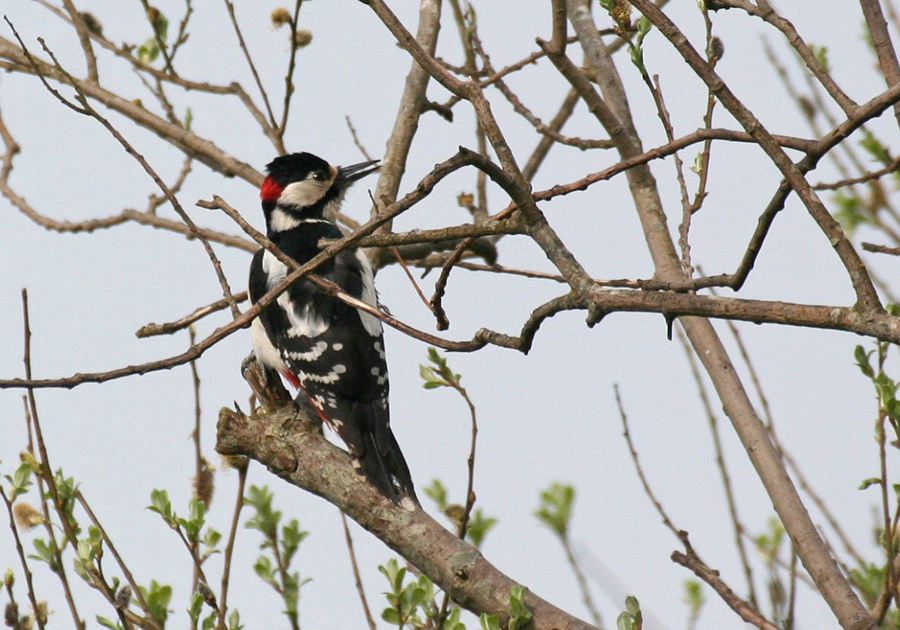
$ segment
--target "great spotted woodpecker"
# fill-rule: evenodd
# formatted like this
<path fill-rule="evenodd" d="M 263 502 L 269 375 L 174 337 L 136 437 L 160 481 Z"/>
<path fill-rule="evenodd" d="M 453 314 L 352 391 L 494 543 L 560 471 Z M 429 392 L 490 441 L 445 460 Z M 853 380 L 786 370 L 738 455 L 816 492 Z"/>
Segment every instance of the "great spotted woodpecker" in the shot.
<path fill-rule="evenodd" d="M 386 497 L 399 504 L 405 496 L 417 502 L 410 472 L 389 424 L 388 377 L 381 320 L 330 296 L 304 278 L 291 285 L 251 323 L 255 356 L 262 365 L 275 370 L 300 390 L 298 396 L 307 396 L 326 425 L 334 429 L 346 444 L 356 466 Z M 267 167 L 267 174 L 260 192 L 268 236 L 279 249 L 302 265 L 320 252 L 319 239 L 339 239 L 342 235 L 333 218 L 348 188 L 356 180 L 378 169 L 376 160 L 339 168 L 310 153 L 296 153 L 275 158 Z M 317 268 L 314 273 L 340 286 L 347 294 L 377 307 L 372 268 L 366 256 L 359 250 L 347 248 Z M 254 304 L 288 274 L 288 268 L 264 248 L 253 257 L 249 278 L 249 297 Z"/>

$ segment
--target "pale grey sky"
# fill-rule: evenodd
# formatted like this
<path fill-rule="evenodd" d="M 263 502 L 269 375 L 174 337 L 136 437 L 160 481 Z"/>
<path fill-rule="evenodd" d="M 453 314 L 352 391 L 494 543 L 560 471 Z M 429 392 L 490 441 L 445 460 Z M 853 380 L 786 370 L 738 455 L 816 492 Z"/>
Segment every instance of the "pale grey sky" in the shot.
<path fill-rule="evenodd" d="M 588 616 L 556 539 L 532 517 L 540 491 L 556 480 L 577 486 L 571 538 L 601 566 L 593 587 L 609 628 L 625 602 L 604 597 L 610 575 L 668 630 L 684 627 L 683 582 L 693 576 L 668 559 L 679 544 L 663 526 L 640 487 L 626 447 L 612 389 L 618 384 L 646 474 L 677 526 L 689 531 L 697 551 L 741 594 L 745 588 L 715 467 L 709 429 L 680 343 L 668 340 L 661 316 L 615 313 L 588 330 L 582 313 L 568 313 L 545 322 L 528 357 L 496 348 L 448 358 L 479 410 L 478 507 L 500 520 L 482 548 L 487 558 L 522 584 L 570 613 Z M 139 341 L 133 333 L 146 323 L 173 320 L 221 295 L 201 244 L 134 224 L 86 235 L 47 233 L 0 199 L 0 379 L 22 375 L 21 287 L 29 288 L 35 377 L 53 377 L 105 370 L 173 355 L 187 347 L 187 334 Z M 75 477 L 141 584 L 155 579 L 175 586 L 173 627 L 183 627 L 191 573 L 188 555 L 156 515 L 145 510 L 153 488 L 167 488 L 175 506 L 184 512 L 191 492 L 193 399 L 190 373 L 187 367 L 68 390 L 41 390 L 36 397 L 53 465 Z M 868 558 L 879 559 L 871 534 L 876 493 L 856 490 L 861 480 L 877 474 L 873 394 L 853 364 L 852 349 L 863 340 L 841 333 L 741 325 L 783 440 Z M 300 54 L 288 149 L 311 151 L 338 165 L 360 161 L 344 119 L 349 115 L 367 149 L 378 157 L 389 135 L 409 61 L 363 3 L 304 3 L 301 20 L 314 42 Z M 0 75 L 0 112 L 22 149 L 11 182 L 36 209 L 55 218 L 75 221 L 144 207 L 154 185 L 99 124 L 65 109 L 30 77 Z M 389 329 L 386 338 L 392 385 L 392 423 L 427 509 L 433 508 L 422 489 L 440 477 L 456 501 L 463 498 L 469 437 L 468 409 L 451 391 L 423 391 L 417 365 L 426 361 L 426 346 Z M 277 507 L 311 533 L 297 557 L 302 576 L 313 579 L 302 591 L 301 624 L 310 630 L 363 626 L 337 508 L 288 486 L 254 464 L 248 482 L 273 488 Z M 624 181 L 620 178 L 542 205 L 549 220 L 596 278 L 647 278 L 653 271 Z M 714 154 L 710 197 L 693 225 L 693 255 L 709 274 L 733 270 L 779 177 L 753 147 L 722 147 Z M 830 247 L 795 198 L 781 214 L 742 296 L 847 306 L 853 293 Z M 561 292 L 560 285 L 455 270 L 447 290 L 448 338 L 467 339 L 481 326 L 515 334 L 532 309 Z M 724 10 L 713 16 L 726 53 L 717 70 L 773 133 L 809 134 L 764 60 L 758 21 Z M 835 76 L 859 102 L 884 89 L 861 39 L 862 21 L 856 5 L 830 0 L 814 5 L 779 4 L 809 42 L 828 45 Z M 222 5 L 197 2 L 190 39 L 179 60 L 182 75 L 222 84 L 237 79 L 256 96 Z M 275 154 L 239 103 L 172 91 L 177 112 L 191 106 L 196 132 L 260 170 Z M 504 3 L 477 3 L 482 36 L 497 68 L 535 51 L 534 37 L 550 37 L 550 7 L 532 0 L 511 11 Z M 249 396 L 238 367 L 250 350 L 250 331 L 239 332 L 206 353 L 201 362 L 204 451 L 216 463 L 214 431 L 218 409 Z M 679 135 L 699 127 L 707 94 L 657 32 L 646 39 L 645 63 L 660 80 Z M 228 219 L 193 204 L 220 194 L 258 227 L 263 227 L 255 188 L 196 166 L 179 198 L 196 222 L 239 233 Z M 230 605 L 239 608 L 248 628 L 286 627 L 277 598 L 251 573 L 257 542 L 253 532 L 242 532 L 236 552 Z M 454 124 L 425 115 L 401 193 L 462 144 L 473 148 L 473 117 L 458 105 Z M 280 103 L 287 48 L 285 32 L 271 30 L 269 3 L 238 3 L 238 13 L 266 86 Z M 7 2 L 2 9 L 34 52 L 40 36 L 77 75 L 83 62 L 73 33 L 34 2 Z M 755 535 L 774 514 L 741 446 L 720 414 L 722 435 L 744 524 Z M 475 178 L 467 171 L 452 177 L 394 227 L 404 229 L 465 221 L 454 197 L 473 188 Z M 111 40 L 141 43 L 148 35 L 139 4 L 99 0 L 77 3 L 97 16 Z M 567 89 L 546 62 L 509 80 L 526 104 L 547 120 Z M 533 182 L 536 190 L 599 170 L 615 161 L 610 155 L 557 148 Z M 429 331 L 434 325 L 398 267 L 378 274 L 380 297 L 396 317 Z M 21 391 L 0 390 L 0 457 L 3 473 L 10 473 L 25 442 Z M 624 56 L 617 59 L 646 148 L 665 142 L 650 96 Z M 386 582 L 376 569 L 394 554 L 354 525 L 356 547 L 372 609 L 380 614 Z M 153 135 L 110 117 L 168 182 L 179 172 L 183 158 Z M 526 159 L 537 140 L 496 91 L 488 93 L 519 160 Z M 524 238 L 508 237 L 500 244 L 500 264 L 550 271 L 540 250 Z M 102 56 L 100 71 L 104 83 L 156 107 L 123 63 Z M 209 521 L 226 532 L 236 490 L 236 473 L 220 472 Z M 653 163 L 673 231 L 681 217 L 672 161 Z M 804 627 L 835 627 L 834 619 L 818 597 L 803 590 L 798 601 Z M 667 10 L 702 49 L 702 20 L 694 2 L 678 1 Z M 742 623 L 709 590 L 700 628 L 741 627 Z M 249 254 L 216 247 L 234 289 L 244 288 Z M 51 602 L 56 627 L 66 627 L 68 614 L 55 582 L 40 570 L 39 593 Z M 371 180 L 363 180 L 349 195 L 344 209 L 357 220 L 366 217 Z M 454 64 L 460 59 L 448 7 L 438 54 Z M 581 107 L 565 133 L 597 138 L 599 131 Z M 83 616 L 110 615 L 97 596 L 80 588 Z M 0 548 L 0 568 L 19 567 L 6 535 Z M 407 28 L 415 29 L 415 3 L 394 4 Z M 225 311 L 198 324 L 200 338 L 228 320 Z M 174 24 L 183 3 L 157 2 Z M 489 190 L 492 212 L 507 204 L 499 189 Z M 873 260 L 872 268 L 890 275 L 895 261 Z M 767 38 L 787 60 L 791 51 L 769 32 Z M 448 94 L 433 84 L 428 95 L 440 103 Z M 720 108 L 716 125 L 737 128 Z M 215 557 L 207 571 L 216 576 L 222 561 Z M 724 323 L 715 326 L 734 349 Z M 436 274 L 422 282 L 428 295 Z"/>

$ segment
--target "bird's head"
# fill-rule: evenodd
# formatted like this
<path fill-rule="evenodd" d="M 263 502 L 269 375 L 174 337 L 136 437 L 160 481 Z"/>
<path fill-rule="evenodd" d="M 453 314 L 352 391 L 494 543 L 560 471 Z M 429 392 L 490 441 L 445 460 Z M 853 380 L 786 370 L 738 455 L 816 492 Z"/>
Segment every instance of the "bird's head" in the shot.
<path fill-rule="evenodd" d="M 313 154 L 302 152 L 276 157 L 266 168 L 267 175 L 260 190 L 260 194 L 269 232 L 277 232 L 291 229 L 306 219 L 332 219 L 334 214 L 339 208 L 346 190 L 357 180 L 379 169 L 377 159 L 343 167 L 335 167 Z"/>

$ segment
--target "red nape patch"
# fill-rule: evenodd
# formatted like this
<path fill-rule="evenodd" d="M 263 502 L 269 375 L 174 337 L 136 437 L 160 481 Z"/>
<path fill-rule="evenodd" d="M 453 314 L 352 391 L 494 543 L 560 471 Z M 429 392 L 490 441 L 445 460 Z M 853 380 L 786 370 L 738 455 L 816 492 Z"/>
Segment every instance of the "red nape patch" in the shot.
<path fill-rule="evenodd" d="M 287 379 L 292 386 L 297 389 L 301 389 L 301 384 L 299 379 L 291 371 L 287 370 L 282 371 L 283 376 Z"/>
<path fill-rule="evenodd" d="M 283 190 L 283 188 L 270 177 L 266 177 L 260 190 L 260 197 L 263 201 L 270 202 L 276 202 L 280 196 Z"/>

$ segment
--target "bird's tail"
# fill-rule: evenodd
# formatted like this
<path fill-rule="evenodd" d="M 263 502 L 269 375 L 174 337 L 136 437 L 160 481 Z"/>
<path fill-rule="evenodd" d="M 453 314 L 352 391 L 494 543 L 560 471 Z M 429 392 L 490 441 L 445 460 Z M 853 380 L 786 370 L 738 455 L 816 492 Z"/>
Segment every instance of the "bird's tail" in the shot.
<path fill-rule="evenodd" d="M 352 415 L 354 421 L 349 422 L 338 428 L 339 434 L 348 447 L 363 474 L 379 491 L 382 495 L 399 504 L 405 496 L 419 504 L 409 469 L 399 445 L 389 425 L 387 407 L 379 401 L 369 403 L 356 403 Z"/>

